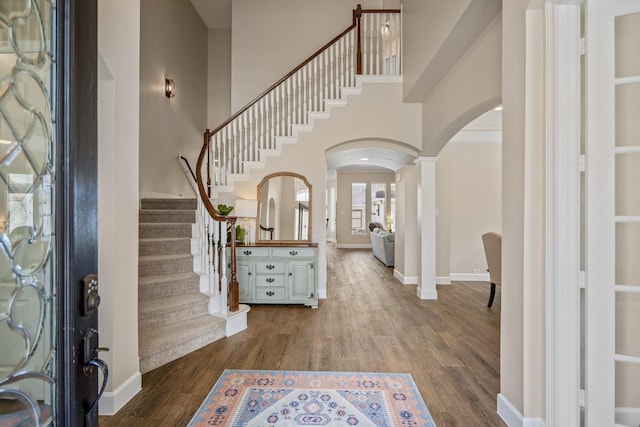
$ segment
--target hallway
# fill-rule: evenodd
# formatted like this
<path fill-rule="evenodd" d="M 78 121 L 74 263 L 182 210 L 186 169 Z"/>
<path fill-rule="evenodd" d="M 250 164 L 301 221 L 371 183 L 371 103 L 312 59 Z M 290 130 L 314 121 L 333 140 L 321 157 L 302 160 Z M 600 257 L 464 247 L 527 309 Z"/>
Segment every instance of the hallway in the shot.
<path fill-rule="evenodd" d="M 144 375 L 143 390 L 113 417 L 100 417 L 101 426 L 183 426 L 187 424 L 223 370 L 228 369 L 406 372 L 412 375 L 435 421 L 438 426 L 499 426 L 504 425 L 496 413 L 496 397 L 499 391 L 500 287 L 492 309 L 486 307 L 489 291 L 489 283 L 469 282 L 455 282 L 452 286 L 438 286 L 438 301 L 425 301 L 417 299 L 415 286 L 402 286 L 393 276 L 392 271 L 374 258 L 370 250 L 340 249 L 328 244 L 328 296 L 316 310 L 300 306 L 252 306 L 248 319 L 248 329 L 236 335 L 219 341 Z"/>

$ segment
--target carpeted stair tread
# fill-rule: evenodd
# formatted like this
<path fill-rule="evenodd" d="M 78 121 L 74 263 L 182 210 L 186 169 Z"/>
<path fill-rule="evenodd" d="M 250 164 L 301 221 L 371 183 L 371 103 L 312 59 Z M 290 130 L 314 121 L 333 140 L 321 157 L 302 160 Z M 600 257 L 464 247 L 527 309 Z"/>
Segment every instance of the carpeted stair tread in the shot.
<path fill-rule="evenodd" d="M 183 237 L 156 237 L 152 238 L 143 238 L 139 239 L 139 256 L 158 255 L 181 254 L 190 253 L 191 249 L 191 238 Z"/>
<path fill-rule="evenodd" d="M 179 254 L 175 255 L 155 255 L 139 256 L 139 265 L 138 271 L 139 277 L 166 274 L 193 272 L 193 258 L 191 254 Z"/>
<path fill-rule="evenodd" d="M 139 238 L 165 238 L 178 237 L 191 238 L 192 234 L 192 224 L 184 223 L 139 223 Z"/>
<path fill-rule="evenodd" d="M 149 300 L 192 292 L 198 292 L 200 285 L 200 275 L 191 272 L 180 273 L 140 277 L 138 282 L 139 286 L 138 297 L 139 301 Z"/>
<path fill-rule="evenodd" d="M 208 297 L 198 292 L 184 294 L 162 298 L 155 299 L 148 301 L 139 302 L 139 319 L 151 316 L 158 315 L 193 307 L 197 305 L 208 305 Z"/>
<path fill-rule="evenodd" d="M 204 315 L 196 318 L 174 323 L 166 326 L 157 328 L 139 335 L 140 371 L 144 373 L 177 359 L 225 336 L 225 320 L 214 316 Z"/>
<path fill-rule="evenodd" d="M 156 209 L 146 209 L 139 212 L 139 223 L 191 223 L 195 222 L 195 211 L 191 210 L 165 209 L 158 210 Z"/>
<path fill-rule="evenodd" d="M 141 207 L 143 210 L 152 209 L 171 209 L 186 210 L 188 209 L 196 211 L 197 207 L 197 199 L 161 198 L 154 198 L 150 199 L 141 199 Z"/>

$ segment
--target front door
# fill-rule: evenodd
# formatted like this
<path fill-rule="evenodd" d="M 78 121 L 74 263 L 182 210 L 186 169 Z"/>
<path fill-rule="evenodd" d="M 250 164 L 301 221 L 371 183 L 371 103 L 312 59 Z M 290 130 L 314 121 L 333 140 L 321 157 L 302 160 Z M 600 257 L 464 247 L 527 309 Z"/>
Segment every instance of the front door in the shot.
<path fill-rule="evenodd" d="M 74 426 L 97 425 L 97 405 L 99 372 L 106 374 L 106 366 L 97 359 L 97 308 L 99 301 L 96 277 L 90 275 L 97 272 L 97 180 L 96 87 L 97 5 L 95 0 L 1 0 L 0 9 L 0 425 L 55 425 Z"/>

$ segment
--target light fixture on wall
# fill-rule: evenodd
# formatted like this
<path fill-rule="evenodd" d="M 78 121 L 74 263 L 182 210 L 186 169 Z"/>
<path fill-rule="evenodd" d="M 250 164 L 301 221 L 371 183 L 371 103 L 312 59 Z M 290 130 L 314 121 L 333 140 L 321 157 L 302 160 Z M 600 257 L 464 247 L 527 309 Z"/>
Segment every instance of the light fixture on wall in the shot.
<path fill-rule="evenodd" d="M 173 79 L 165 78 L 165 95 L 167 98 L 171 98 L 175 97 L 175 83 Z"/>
<path fill-rule="evenodd" d="M 251 219 L 257 218 L 257 200 L 252 200 L 238 199 L 235 203 L 235 215 L 243 221 L 239 225 L 244 230 L 243 237 L 243 244 L 249 244 L 253 242 L 252 224 Z"/>

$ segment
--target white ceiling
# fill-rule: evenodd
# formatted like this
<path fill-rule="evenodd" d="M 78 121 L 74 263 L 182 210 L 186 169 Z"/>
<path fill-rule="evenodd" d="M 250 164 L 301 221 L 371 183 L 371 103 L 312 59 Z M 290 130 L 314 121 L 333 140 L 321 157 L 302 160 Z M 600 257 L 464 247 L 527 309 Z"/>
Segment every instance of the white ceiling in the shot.
<path fill-rule="evenodd" d="M 326 155 L 327 167 L 327 171 L 350 169 L 356 169 L 361 170 L 365 169 L 382 168 L 396 170 L 415 158 L 417 154 L 397 149 L 379 148 L 354 148 L 335 151 L 328 151 Z M 360 160 L 367 157 L 370 160 Z"/>

